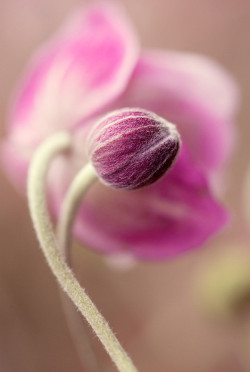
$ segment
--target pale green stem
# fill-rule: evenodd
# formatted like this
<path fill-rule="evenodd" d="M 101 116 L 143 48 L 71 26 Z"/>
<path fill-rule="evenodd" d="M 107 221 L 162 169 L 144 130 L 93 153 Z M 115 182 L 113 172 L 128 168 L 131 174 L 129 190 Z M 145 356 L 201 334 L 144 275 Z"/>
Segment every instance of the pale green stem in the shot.
<path fill-rule="evenodd" d="M 117 368 L 121 372 L 136 372 L 137 370 L 129 357 L 122 347 L 105 320 L 79 283 L 59 252 L 57 243 L 47 208 L 45 187 L 48 165 L 57 154 L 70 148 L 71 144 L 71 137 L 66 133 L 60 133 L 51 137 L 42 144 L 37 150 L 31 163 L 28 179 L 28 195 L 30 212 L 36 233 L 45 256 L 50 267 L 62 288 L 66 292 L 80 312 L 86 319 L 110 356 Z"/>
<path fill-rule="evenodd" d="M 82 199 L 84 195 L 88 190 L 91 185 L 98 179 L 93 167 L 89 162 L 88 164 L 79 171 L 73 180 L 67 192 L 64 200 L 62 206 L 59 219 L 57 230 L 57 234 L 61 251 L 67 262 L 70 264 L 70 250 L 71 232 L 73 223 L 79 206 Z"/>
<path fill-rule="evenodd" d="M 100 372 L 101 368 L 95 353 L 92 346 L 90 338 L 88 334 L 89 330 L 83 319 L 81 314 L 77 310 L 72 302 L 65 293 L 61 291 L 61 298 L 65 316 L 68 326 L 70 332 L 72 336 L 74 344 L 78 353 L 79 358 L 85 371 L 92 372 Z"/>
<path fill-rule="evenodd" d="M 70 186 L 62 205 L 57 230 L 57 234 L 60 250 L 68 266 L 72 268 L 70 251 L 71 243 L 71 232 L 76 212 L 83 196 L 87 191 L 93 182 L 97 180 L 97 177 L 91 164 L 87 164 L 76 176 Z M 87 329 L 80 314 L 76 311 L 75 307 L 69 299 L 63 292 L 62 295 L 62 302 L 67 321 L 81 361 L 83 365 L 88 372 L 100 372 L 100 367 L 87 335 L 88 330 Z"/>

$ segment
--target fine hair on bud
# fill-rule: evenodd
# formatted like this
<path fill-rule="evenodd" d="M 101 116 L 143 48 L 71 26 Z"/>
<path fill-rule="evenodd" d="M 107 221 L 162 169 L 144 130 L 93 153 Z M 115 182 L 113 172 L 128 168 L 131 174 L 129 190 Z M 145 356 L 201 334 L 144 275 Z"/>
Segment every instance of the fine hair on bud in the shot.
<path fill-rule="evenodd" d="M 134 190 L 151 184 L 158 180 L 172 165 L 177 156 L 180 146 L 180 136 L 175 126 L 152 112 L 138 108 L 124 108 L 124 109 L 113 111 L 98 121 L 89 134 L 88 143 L 89 158 L 98 176 L 103 183 L 112 187 L 120 189 Z"/>

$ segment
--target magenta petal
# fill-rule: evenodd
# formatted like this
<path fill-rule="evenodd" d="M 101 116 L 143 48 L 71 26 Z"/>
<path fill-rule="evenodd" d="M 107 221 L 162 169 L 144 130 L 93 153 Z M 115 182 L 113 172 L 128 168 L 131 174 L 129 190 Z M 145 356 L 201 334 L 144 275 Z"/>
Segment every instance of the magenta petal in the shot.
<path fill-rule="evenodd" d="M 115 98 L 123 90 L 134 67 L 137 57 L 137 44 L 134 35 L 128 22 L 121 11 L 113 4 L 91 5 L 81 10 L 75 14 L 52 42 L 47 45 L 39 52 L 31 65 L 16 103 L 12 125 L 22 125 L 37 126 L 42 131 L 51 127 L 60 129 L 71 127 L 78 120 L 93 114 Z M 31 118 L 39 120 L 39 124 L 32 122 Z"/>
<path fill-rule="evenodd" d="M 131 254 L 135 257 L 147 260 L 159 260 L 179 254 L 199 246 L 224 225 L 228 217 L 226 212 L 213 197 L 202 173 L 193 163 L 186 150 L 182 149 L 179 157 L 172 170 L 158 182 L 150 186 L 134 191 L 125 191 L 115 190 L 105 186 L 98 182 L 89 190 L 82 203 L 76 222 L 74 231 L 75 235 L 82 243 L 100 252 L 108 254 L 120 252 Z M 69 165 L 61 164 L 61 166 L 55 165 L 56 172 L 53 177 L 53 204 L 58 216 L 59 210 L 68 181 L 65 177 L 65 169 L 70 169 Z"/>
<path fill-rule="evenodd" d="M 182 136 L 183 141 L 187 145 L 194 160 L 206 172 L 215 170 L 221 167 L 228 158 L 231 152 L 235 136 L 233 123 L 238 100 L 238 91 L 235 83 L 230 75 L 216 63 L 202 56 L 184 53 L 152 51 L 142 55 L 133 74 L 130 84 L 119 102 L 120 107 L 132 105 L 151 110 L 162 116 L 171 122 L 175 123 Z"/>
<path fill-rule="evenodd" d="M 131 27 L 120 8 L 114 3 L 103 2 L 80 9 L 70 20 L 59 33 L 56 38 L 37 53 L 28 70 L 16 97 L 16 103 L 13 109 L 8 131 L 9 135 L 4 149 L 5 153 L 13 152 L 13 147 L 16 155 L 16 161 L 21 167 L 30 157 L 35 147 L 45 138 L 53 132 L 65 129 L 70 129 L 77 124 L 79 120 L 83 120 L 100 110 L 122 93 L 134 68 L 138 54 L 137 42 Z"/>

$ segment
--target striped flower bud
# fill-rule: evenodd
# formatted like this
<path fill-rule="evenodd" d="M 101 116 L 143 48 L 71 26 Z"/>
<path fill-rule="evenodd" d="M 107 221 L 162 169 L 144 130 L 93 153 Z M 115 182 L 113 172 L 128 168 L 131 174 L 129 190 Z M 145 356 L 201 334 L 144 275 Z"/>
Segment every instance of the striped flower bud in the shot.
<path fill-rule="evenodd" d="M 91 162 L 102 182 L 115 188 L 131 190 L 140 188 L 151 184 L 156 181 L 170 168 L 178 153 L 180 145 L 180 138 L 175 126 L 164 119 L 149 111 L 136 108 L 126 108 L 112 112 L 100 120 L 94 127 L 89 136 L 89 154 Z"/>

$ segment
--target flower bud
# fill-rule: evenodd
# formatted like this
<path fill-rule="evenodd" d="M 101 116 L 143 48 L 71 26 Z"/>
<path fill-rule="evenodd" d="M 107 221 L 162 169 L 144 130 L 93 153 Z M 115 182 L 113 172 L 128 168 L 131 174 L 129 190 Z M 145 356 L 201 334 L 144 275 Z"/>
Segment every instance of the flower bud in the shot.
<path fill-rule="evenodd" d="M 171 166 L 177 155 L 180 145 L 180 138 L 175 126 L 164 119 L 149 111 L 136 108 L 126 108 L 112 112 L 100 120 L 94 127 L 89 136 L 89 154 L 91 162 L 102 182 L 115 188 L 132 190 L 149 185 L 158 180 Z"/>

